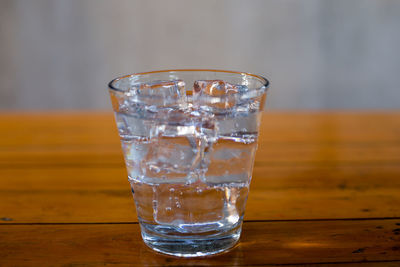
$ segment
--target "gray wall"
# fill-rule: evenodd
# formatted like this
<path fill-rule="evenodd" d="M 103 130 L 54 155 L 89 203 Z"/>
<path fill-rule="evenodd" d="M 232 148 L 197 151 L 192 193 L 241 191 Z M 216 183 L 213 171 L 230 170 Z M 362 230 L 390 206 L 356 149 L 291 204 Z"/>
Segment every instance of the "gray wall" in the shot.
<path fill-rule="evenodd" d="M 398 80 L 400 73 L 400 0 L 252 0 L 244 1 L 204 0 L 200 1 L 180 0 L 140 1 L 126 0 L 0 0 L 0 109 L 65 109 L 110 108 L 105 84 L 115 76 L 135 72 L 171 68 L 216 68 L 246 71 L 262 74 L 270 78 L 272 82 L 268 106 L 275 109 L 386 108 L 400 108 L 400 88 Z"/>

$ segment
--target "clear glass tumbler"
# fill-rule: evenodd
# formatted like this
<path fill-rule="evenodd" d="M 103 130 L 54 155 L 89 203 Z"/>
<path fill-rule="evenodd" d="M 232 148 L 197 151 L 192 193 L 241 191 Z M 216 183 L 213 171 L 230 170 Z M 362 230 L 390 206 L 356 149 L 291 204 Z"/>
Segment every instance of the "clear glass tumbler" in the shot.
<path fill-rule="evenodd" d="M 109 89 L 126 164 L 129 179 L 134 197 L 138 217 L 144 242 L 154 250 L 167 254 L 186 257 L 204 256 L 222 252 L 234 246 L 239 240 L 255 155 L 261 115 L 269 82 L 261 76 L 240 72 L 213 70 L 166 70 L 128 75 L 115 79 L 109 83 Z"/>

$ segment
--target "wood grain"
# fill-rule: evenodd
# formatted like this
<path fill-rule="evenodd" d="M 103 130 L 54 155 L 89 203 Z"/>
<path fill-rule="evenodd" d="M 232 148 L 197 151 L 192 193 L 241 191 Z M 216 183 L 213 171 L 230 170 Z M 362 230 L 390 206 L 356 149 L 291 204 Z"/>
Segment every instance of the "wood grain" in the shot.
<path fill-rule="evenodd" d="M 280 222 L 249 222 L 244 224 L 242 237 L 239 245 L 229 252 L 218 256 L 198 259 L 182 259 L 156 254 L 146 247 L 141 240 L 139 224 L 92 224 L 58 225 L 0 225 L 0 262 L 7 266 L 94 266 L 107 264 L 120 265 L 136 265 L 153 266 L 164 265 L 171 266 L 208 265 L 229 266 L 244 265 L 293 264 L 370 262 L 381 261 L 400 264 L 400 237 L 398 231 L 400 220 L 362 220 L 358 221 L 302 221 Z"/>
<path fill-rule="evenodd" d="M 263 117 L 263 121 L 260 133 L 259 148 L 256 160 L 256 165 L 275 164 L 317 164 L 321 165 L 343 163 L 349 164 L 368 163 L 387 163 L 400 164 L 400 115 L 396 113 L 297 113 L 284 114 L 266 113 Z M 84 113 L 50 114 L 20 114 L 0 115 L 0 167 L 5 168 L 32 168 L 54 166 L 74 166 L 97 167 L 102 165 L 115 166 L 123 166 L 123 160 L 116 128 L 112 115 L 108 113 Z"/>
<path fill-rule="evenodd" d="M 262 123 L 260 131 L 263 137 L 263 142 L 280 142 L 284 143 L 305 142 L 317 143 L 328 142 L 358 143 L 375 142 L 399 142 L 400 111 L 372 112 L 298 112 L 267 112 L 263 114 Z M 23 146 L 27 144 L 47 145 L 62 144 L 116 144 L 119 140 L 104 138 L 108 136 L 118 136 L 112 112 L 59 112 L 45 113 L 32 112 L 28 113 L 0 113 L 0 145 Z"/>
<path fill-rule="evenodd" d="M 259 166 L 254 169 L 253 179 L 245 215 L 245 220 L 315 219 L 328 218 L 355 218 L 396 217 L 400 216 L 400 165 L 380 165 L 310 166 Z M 128 222 L 137 221 L 134 205 L 124 167 L 116 168 L 100 167 L 94 168 L 69 167 L 21 169 L 0 169 L 1 184 L 0 189 L 0 217 L 12 218 L 14 222 Z M 1 220 L 0 223 L 9 223 Z"/>
<path fill-rule="evenodd" d="M 303 164 L 315 165 L 338 164 L 342 163 L 347 164 L 356 164 L 387 163 L 400 164 L 400 144 L 385 144 L 353 145 L 349 144 L 341 145 L 322 144 L 318 145 L 313 144 L 293 145 L 272 145 L 260 144 L 255 162 L 256 166 L 261 165 L 283 165 Z M 29 168 L 55 166 L 68 166 L 99 167 L 100 165 L 115 166 L 124 166 L 122 153 L 119 144 L 109 146 L 84 146 L 80 145 L 74 146 L 37 147 L 18 149 L 13 148 L 9 149 L 3 148 L 0 154 L 0 166 L 3 168 L 10 168 L 17 169 L 23 166 Z"/>
<path fill-rule="evenodd" d="M 264 114 L 250 194 L 246 210 L 242 242 L 230 252 L 212 258 L 188 260 L 162 256 L 154 253 L 143 244 L 127 179 L 118 137 L 112 113 L 69 112 L 56 114 L 43 113 L 0 114 L 0 266 L 94 266 L 111 264 L 156 266 L 207 265 L 231 266 L 236 265 L 288 265 L 297 264 L 331 266 L 352 266 L 359 263 L 365 266 L 400 266 L 400 260 L 400 165 L 400 112 L 326 112 L 268 113 Z"/>

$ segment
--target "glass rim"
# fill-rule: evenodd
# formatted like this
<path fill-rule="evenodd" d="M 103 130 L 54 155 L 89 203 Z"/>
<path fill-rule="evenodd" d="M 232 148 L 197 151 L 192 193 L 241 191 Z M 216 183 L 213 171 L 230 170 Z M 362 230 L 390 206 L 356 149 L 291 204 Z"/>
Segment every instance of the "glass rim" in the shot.
<path fill-rule="evenodd" d="M 114 86 L 114 83 L 120 80 L 134 76 L 144 75 L 149 74 L 163 73 L 170 72 L 200 72 L 202 71 L 226 73 L 231 74 L 248 75 L 260 80 L 262 83 L 264 85 L 254 90 L 257 90 L 263 88 L 268 89 L 270 83 L 268 79 L 260 75 L 258 75 L 246 72 L 234 71 L 227 70 L 213 69 L 168 69 L 164 70 L 160 70 L 145 72 L 134 73 L 125 75 L 115 78 L 108 83 L 108 88 L 118 92 L 126 92 L 126 90 L 123 90 L 118 88 Z"/>

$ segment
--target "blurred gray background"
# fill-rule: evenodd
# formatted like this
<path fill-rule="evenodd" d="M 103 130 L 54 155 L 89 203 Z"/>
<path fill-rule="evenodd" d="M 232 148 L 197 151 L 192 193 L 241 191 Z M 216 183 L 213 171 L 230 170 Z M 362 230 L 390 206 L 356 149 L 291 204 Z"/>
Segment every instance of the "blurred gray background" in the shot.
<path fill-rule="evenodd" d="M 136 72 L 172 68 L 212 68 L 245 71 L 264 75 L 272 81 L 267 107 L 271 109 L 383 109 L 400 108 L 400 0 L 254 0 L 240 1 L 206 0 L 199 1 L 185 0 L 136 1 L 127 0 L 0 0 L 0 108 L 4 110 L 26 109 L 102 109 L 110 107 L 106 86 L 107 82 L 116 76 Z"/>

